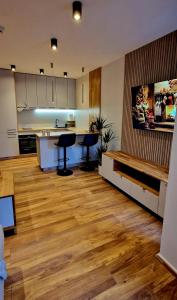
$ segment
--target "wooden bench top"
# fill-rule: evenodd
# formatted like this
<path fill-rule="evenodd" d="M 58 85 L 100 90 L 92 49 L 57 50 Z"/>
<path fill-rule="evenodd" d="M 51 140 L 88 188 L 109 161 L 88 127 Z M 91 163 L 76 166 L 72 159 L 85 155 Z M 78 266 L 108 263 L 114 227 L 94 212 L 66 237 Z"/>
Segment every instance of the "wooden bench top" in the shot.
<path fill-rule="evenodd" d="M 0 198 L 11 196 L 15 195 L 14 194 L 14 186 L 13 173 L 7 171 L 3 171 L 1 172 L 0 173 Z"/>
<path fill-rule="evenodd" d="M 161 167 L 138 158 L 120 151 L 110 151 L 103 154 L 115 160 L 116 161 L 126 165 L 134 169 L 152 177 L 167 183 L 168 181 L 168 174 L 169 170 L 167 168 Z"/>

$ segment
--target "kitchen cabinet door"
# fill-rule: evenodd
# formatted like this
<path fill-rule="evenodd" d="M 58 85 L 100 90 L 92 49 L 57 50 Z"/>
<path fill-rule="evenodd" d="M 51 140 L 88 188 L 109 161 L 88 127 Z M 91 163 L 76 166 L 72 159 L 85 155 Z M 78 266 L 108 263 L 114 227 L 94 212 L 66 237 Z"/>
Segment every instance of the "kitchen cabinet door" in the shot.
<path fill-rule="evenodd" d="M 1 143 L 0 152 L 0 158 L 11 157 L 11 156 L 15 156 L 19 155 L 19 146 L 18 141 L 17 132 L 14 131 L 14 133 L 8 134 L 7 132 L 3 133 L 0 133 L 0 145 Z"/>
<path fill-rule="evenodd" d="M 57 108 L 63 109 L 67 108 L 68 100 L 68 80 L 65 78 L 61 78 L 57 77 L 56 80 L 56 104 Z"/>
<path fill-rule="evenodd" d="M 68 79 L 68 108 L 72 109 L 76 108 L 76 80 L 74 79 Z"/>
<path fill-rule="evenodd" d="M 27 103 L 29 108 L 36 108 L 37 106 L 37 90 L 36 75 L 28 74 L 26 74 L 26 87 L 27 99 Z"/>
<path fill-rule="evenodd" d="M 44 108 L 48 107 L 47 98 L 47 77 L 45 76 L 38 75 L 36 76 L 37 80 L 37 106 L 40 108 Z"/>
<path fill-rule="evenodd" d="M 1 69 L 0 72 L 0 133 L 8 132 L 6 131 L 9 129 L 17 130 L 17 119 L 16 104 L 15 89 L 15 85 L 13 73 L 10 71 Z M 1 146 L 0 147 L 2 146 L 1 142 L 0 141 Z"/>
<path fill-rule="evenodd" d="M 16 101 L 17 107 L 25 107 L 23 108 L 27 107 L 27 100 L 26 83 L 26 74 L 20 73 L 15 73 L 15 85 L 16 97 Z"/>
<path fill-rule="evenodd" d="M 48 75 L 47 80 L 47 99 L 48 107 L 51 108 L 55 108 L 56 106 L 56 90 L 55 77 L 49 77 Z"/>

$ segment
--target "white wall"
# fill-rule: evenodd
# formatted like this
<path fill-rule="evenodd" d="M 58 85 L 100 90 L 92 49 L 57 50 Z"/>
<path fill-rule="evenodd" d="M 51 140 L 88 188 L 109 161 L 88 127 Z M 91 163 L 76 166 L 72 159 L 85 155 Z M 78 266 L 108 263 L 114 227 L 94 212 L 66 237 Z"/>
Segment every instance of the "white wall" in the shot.
<path fill-rule="evenodd" d="M 59 118 L 59 124 L 60 126 L 64 126 L 66 122 L 66 121 L 75 119 L 75 112 L 74 110 L 68 111 L 64 111 L 60 112 L 53 110 L 47 110 L 40 112 L 38 112 L 34 110 L 25 110 L 21 112 L 18 112 L 17 116 L 18 118 L 18 128 L 37 128 L 46 127 L 44 128 L 50 127 L 54 127 L 55 125 L 55 120 Z"/>
<path fill-rule="evenodd" d="M 170 164 L 169 177 L 167 191 L 166 200 L 166 204 L 164 218 L 162 236 L 161 241 L 160 256 L 177 274 L 177 157 L 176 153 L 177 145 L 177 121 L 176 119 L 175 130 L 173 136 L 172 148 Z"/>
<path fill-rule="evenodd" d="M 111 148 L 113 150 L 120 150 L 121 144 L 122 119 L 123 107 L 123 99 L 124 77 L 124 57 L 123 57 L 103 67 L 102 68 L 101 92 L 101 112 L 102 116 L 106 118 L 113 123 L 113 127 L 116 137 L 117 135 L 117 140 L 113 141 Z"/>
<path fill-rule="evenodd" d="M 76 102 L 77 106 L 76 119 L 76 127 L 84 129 L 88 129 L 89 127 L 89 74 L 86 75 L 76 80 Z"/>

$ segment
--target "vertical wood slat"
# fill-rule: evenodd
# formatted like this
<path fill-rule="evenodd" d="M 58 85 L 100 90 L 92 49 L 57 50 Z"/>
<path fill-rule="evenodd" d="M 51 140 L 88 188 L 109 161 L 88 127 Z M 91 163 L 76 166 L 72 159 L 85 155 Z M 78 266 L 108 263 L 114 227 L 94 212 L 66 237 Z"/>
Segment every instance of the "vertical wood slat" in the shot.
<path fill-rule="evenodd" d="M 96 117 L 100 114 L 101 106 L 101 68 L 97 68 L 97 69 L 90 72 L 89 75 L 89 114 L 89 118 L 90 122 L 94 121 L 95 117 Z"/>
<path fill-rule="evenodd" d="M 153 42 L 130 53 L 125 56 L 125 67 L 124 90 L 124 104 L 123 113 L 122 136 L 122 151 L 150 161 L 168 168 L 169 164 L 172 139 L 173 134 L 171 133 L 146 131 L 133 129 L 132 118 L 132 104 L 131 87 L 149 83 L 158 82 L 170 79 L 177 78 L 177 30 Z"/>

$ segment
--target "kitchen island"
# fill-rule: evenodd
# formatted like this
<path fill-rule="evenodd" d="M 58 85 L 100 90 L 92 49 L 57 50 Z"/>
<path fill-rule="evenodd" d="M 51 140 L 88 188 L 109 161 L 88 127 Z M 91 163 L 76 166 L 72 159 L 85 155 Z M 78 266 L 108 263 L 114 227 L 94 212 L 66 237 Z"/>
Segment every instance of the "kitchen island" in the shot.
<path fill-rule="evenodd" d="M 61 169 L 63 166 L 63 148 L 59 148 L 55 145 L 59 139 L 60 135 L 65 134 L 76 133 L 76 144 L 71 147 L 67 148 L 67 159 L 68 157 L 67 165 L 71 167 L 76 166 L 81 164 L 85 161 L 86 151 L 86 147 L 84 147 L 79 143 L 82 143 L 85 134 L 89 134 L 89 131 L 72 128 L 73 129 L 63 129 L 60 131 L 55 132 L 51 131 L 48 131 L 37 133 L 36 134 L 37 156 L 40 168 L 44 171 L 50 169 L 55 169 L 59 166 Z M 97 145 L 94 146 L 90 148 L 90 157 L 92 161 L 97 161 Z"/>

